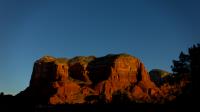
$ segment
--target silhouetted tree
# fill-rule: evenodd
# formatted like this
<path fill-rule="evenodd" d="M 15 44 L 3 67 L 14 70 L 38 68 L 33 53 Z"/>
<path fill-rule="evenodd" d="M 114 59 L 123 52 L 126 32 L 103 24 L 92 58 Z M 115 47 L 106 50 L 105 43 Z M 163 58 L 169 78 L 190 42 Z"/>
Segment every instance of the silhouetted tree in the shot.
<path fill-rule="evenodd" d="M 190 65 L 191 67 L 191 73 L 192 79 L 193 91 L 196 91 L 194 92 L 192 93 L 196 93 L 196 96 L 199 92 L 197 91 L 198 89 L 197 84 L 198 86 L 197 82 L 198 84 L 198 78 L 199 80 L 198 76 L 200 75 L 200 44 L 196 44 L 198 45 L 193 45 L 193 47 L 191 48 L 189 48 L 189 52 L 191 61 Z"/>
<path fill-rule="evenodd" d="M 191 73 L 193 77 L 193 79 L 196 78 L 196 75 L 200 74 L 200 44 L 197 44 L 197 46 L 195 45 L 194 44 L 192 48 L 189 48 L 189 53 L 191 61 L 190 65 L 191 67 Z"/>
<path fill-rule="evenodd" d="M 188 49 L 189 54 L 184 54 L 186 53 L 181 52 L 179 56 L 179 60 L 173 60 L 173 63 L 172 70 L 174 73 L 175 79 L 178 80 L 179 80 L 185 76 L 191 80 L 191 77 L 197 75 L 195 74 L 199 74 L 200 72 L 199 73 L 200 67 L 200 44 L 197 44 L 197 47 L 196 45 L 192 45 L 194 46 Z"/>
<path fill-rule="evenodd" d="M 192 93 L 193 95 L 198 94 L 198 90 L 197 85 L 198 75 L 200 75 L 200 44 L 196 44 L 198 45 L 193 45 L 192 47 L 188 49 L 188 54 L 184 54 L 183 52 L 180 53 L 179 60 L 173 60 L 173 62 L 172 71 L 174 72 L 175 82 L 180 80 L 185 79 L 190 82 L 186 85 L 184 90 L 181 92 L 186 93 L 181 95 L 180 99 L 183 98 L 182 96 L 184 96 L 184 100 L 186 95 L 189 96 L 188 99 L 192 99 L 191 98 Z M 190 94 L 187 94 L 188 93 Z"/>
<path fill-rule="evenodd" d="M 191 69 L 190 64 L 191 62 L 190 57 L 189 55 L 182 52 L 181 52 L 179 56 L 179 60 L 173 60 L 173 64 L 172 69 L 174 75 L 175 81 L 180 81 L 181 78 L 187 74 L 187 75 L 191 73 Z"/>
<path fill-rule="evenodd" d="M 173 60 L 174 66 L 172 70 L 174 71 L 172 72 L 179 73 L 189 73 L 190 71 L 190 60 L 189 55 L 185 54 L 182 52 L 181 51 L 179 58 L 179 60 L 177 61 L 174 60 L 174 62 Z"/>

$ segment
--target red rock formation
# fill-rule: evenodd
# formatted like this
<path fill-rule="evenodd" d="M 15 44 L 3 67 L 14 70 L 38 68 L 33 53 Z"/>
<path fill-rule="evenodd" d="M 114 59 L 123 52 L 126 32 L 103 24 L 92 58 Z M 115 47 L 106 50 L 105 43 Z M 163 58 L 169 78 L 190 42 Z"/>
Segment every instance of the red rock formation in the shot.
<path fill-rule="evenodd" d="M 155 99 L 159 94 L 159 90 L 150 79 L 149 75 L 144 66 L 139 59 L 129 55 L 125 54 L 121 54 L 117 55 L 108 55 L 104 57 L 96 58 L 92 56 L 88 57 L 76 57 L 70 60 L 58 58 L 54 58 L 49 56 L 44 57 L 35 62 L 31 79 L 30 86 L 23 92 L 19 94 L 23 95 L 27 95 L 35 97 L 39 96 L 47 98 L 45 101 L 51 104 L 60 104 L 91 103 L 98 103 L 100 100 L 109 103 L 113 102 L 113 95 L 116 95 L 119 91 L 125 93 L 130 101 L 150 102 L 154 102 L 158 101 Z"/>
<path fill-rule="evenodd" d="M 156 92 L 159 92 L 158 88 L 155 86 L 153 82 L 151 82 L 150 78 L 143 64 L 136 58 L 129 55 L 128 55 L 120 54 L 122 55 L 110 56 L 111 60 L 109 60 L 110 66 L 105 66 L 105 67 L 107 70 L 108 74 L 106 75 L 107 77 L 107 79 L 102 82 L 98 83 L 98 84 L 95 89 L 100 95 L 103 92 L 104 95 L 105 93 L 106 101 L 111 103 L 113 94 L 118 91 L 126 91 L 129 96 L 130 100 L 140 100 L 145 102 L 149 102 L 149 100 L 151 101 L 149 97 L 157 95 Z M 102 65 L 95 65 L 97 66 L 97 70 L 93 70 L 96 71 L 100 71 L 98 70 Z M 92 75 L 98 75 L 98 73 L 94 74 Z"/>

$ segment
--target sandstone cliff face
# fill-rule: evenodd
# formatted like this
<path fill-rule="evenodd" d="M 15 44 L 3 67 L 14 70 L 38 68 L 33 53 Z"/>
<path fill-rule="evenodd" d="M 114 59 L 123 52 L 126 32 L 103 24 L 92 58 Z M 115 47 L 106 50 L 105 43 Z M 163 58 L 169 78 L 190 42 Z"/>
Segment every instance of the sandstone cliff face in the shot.
<path fill-rule="evenodd" d="M 120 54 L 116 55 L 108 55 L 103 57 L 97 58 L 93 56 L 85 57 L 77 57 L 67 60 L 69 59 L 56 58 L 48 56 L 43 57 L 35 62 L 29 87 L 25 91 L 19 94 L 26 96 L 39 97 L 43 98 L 43 102 L 47 102 L 50 104 L 62 104 L 89 103 L 93 103 L 104 102 L 109 103 L 113 102 L 116 95 L 120 98 L 120 94 L 125 94 L 128 100 L 132 101 L 143 102 L 157 102 L 160 91 L 150 79 L 149 75 L 145 68 L 143 63 L 138 59 L 134 57 L 127 54 Z"/>
<path fill-rule="evenodd" d="M 94 63 L 96 64 L 91 67 L 95 66 L 97 68 L 93 68 L 94 73 L 90 74 L 95 77 L 97 75 L 101 76 L 101 74 L 105 74 L 105 79 L 99 82 L 95 87 L 95 91 L 99 92 L 98 93 L 98 94 L 102 94 L 102 92 L 105 96 L 106 101 L 111 102 L 113 94 L 114 94 L 119 91 L 121 92 L 125 92 L 131 100 L 139 100 L 147 102 L 151 100 L 150 97 L 157 94 L 154 93 L 153 95 L 152 91 L 159 92 L 153 82 L 151 82 L 150 78 L 144 67 L 144 66 L 138 59 L 128 55 L 120 54 L 122 55 L 118 55 L 107 57 L 109 59 L 106 64 L 102 64 Z M 95 73 L 96 72 L 106 72 L 104 73 Z M 106 68 L 101 68 L 101 67 L 105 67 Z M 102 78 L 97 78 L 100 79 Z"/>

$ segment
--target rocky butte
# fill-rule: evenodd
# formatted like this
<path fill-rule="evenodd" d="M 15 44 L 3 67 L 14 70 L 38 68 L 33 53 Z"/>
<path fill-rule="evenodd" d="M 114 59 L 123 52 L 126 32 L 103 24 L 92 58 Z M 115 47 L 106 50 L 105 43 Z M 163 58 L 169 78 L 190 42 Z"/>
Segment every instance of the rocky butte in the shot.
<path fill-rule="evenodd" d="M 36 101 L 39 102 L 51 104 L 86 104 L 105 103 L 126 102 L 128 101 L 135 102 L 154 103 L 159 102 L 159 98 L 162 96 L 160 91 L 150 79 L 150 77 L 143 63 L 137 58 L 127 54 L 119 54 L 113 55 L 107 55 L 103 57 L 99 57 L 89 56 L 88 57 L 82 56 L 75 57 L 71 59 L 61 58 L 56 58 L 49 56 L 45 56 L 35 62 L 29 86 L 23 91 L 18 94 L 18 96 L 25 96 L 35 98 Z"/>

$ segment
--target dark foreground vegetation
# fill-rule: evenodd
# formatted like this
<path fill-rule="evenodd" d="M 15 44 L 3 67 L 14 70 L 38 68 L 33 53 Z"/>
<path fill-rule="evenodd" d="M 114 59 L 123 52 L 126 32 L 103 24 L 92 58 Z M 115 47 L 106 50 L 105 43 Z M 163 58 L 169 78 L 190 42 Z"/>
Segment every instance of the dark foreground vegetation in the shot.
<path fill-rule="evenodd" d="M 35 99 L 31 100 L 28 98 L 12 96 L 6 96 L 2 97 L 1 95 L 0 99 L 1 103 L 0 102 L 1 112 L 25 111 L 28 112 L 95 112 L 102 112 L 106 111 L 113 112 L 131 112 L 135 111 L 140 112 L 169 112 L 188 111 L 195 111 L 195 106 L 193 103 L 192 99 L 185 97 L 181 97 L 179 98 L 175 101 L 169 103 L 161 104 L 145 104 L 141 103 L 141 104 L 131 102 L 127 103 L 121 103 L 123 104 L 118 103 L 108 104 L 73 104 L 57 105 L 37 104 L 33 103 Z"/>

